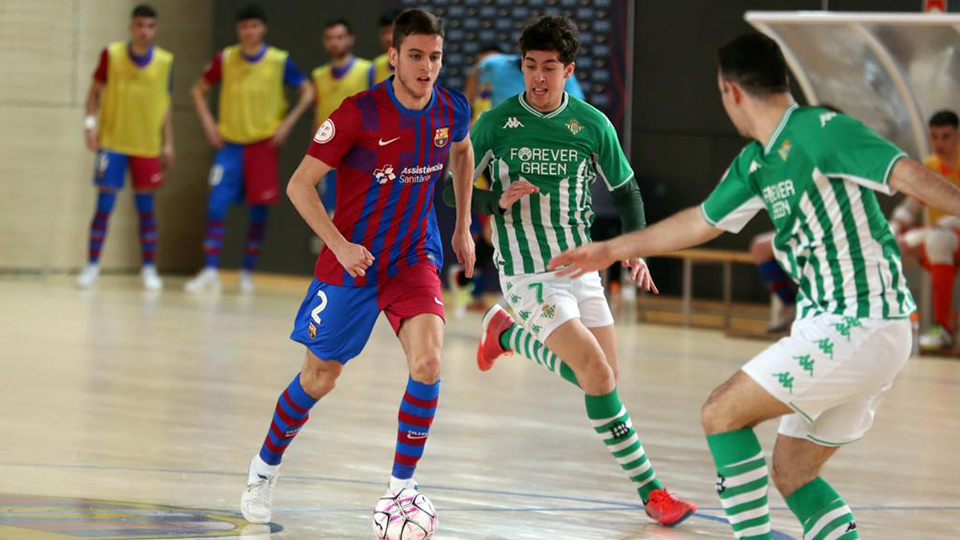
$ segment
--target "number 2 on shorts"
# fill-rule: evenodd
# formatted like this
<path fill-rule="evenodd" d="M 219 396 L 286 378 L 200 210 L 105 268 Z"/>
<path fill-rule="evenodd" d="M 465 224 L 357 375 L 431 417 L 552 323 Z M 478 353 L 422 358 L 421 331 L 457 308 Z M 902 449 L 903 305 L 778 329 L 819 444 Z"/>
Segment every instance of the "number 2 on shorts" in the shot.
<path fill-rule="evenodd" d="M 327 304 L 327 297 L 322 290 L 317 293 L 318 298 L 320 298 L 320 303 L 317 307 L 313 309 L 311 313 L 311 317 L 316 324 L 319 325 L 321 324 L 321 320 L 319 316 L 322 311 L 326 308 Z"/>

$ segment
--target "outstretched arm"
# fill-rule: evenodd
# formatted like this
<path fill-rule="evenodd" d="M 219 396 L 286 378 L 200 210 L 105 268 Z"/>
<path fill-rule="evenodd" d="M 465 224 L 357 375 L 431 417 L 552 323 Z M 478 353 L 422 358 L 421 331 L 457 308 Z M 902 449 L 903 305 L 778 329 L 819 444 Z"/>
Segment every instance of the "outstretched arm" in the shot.
<path fill-rule="evenodd" d="M 918 200 L 925 204 L 960 218 L 960 188 L 945 178 L 914 160 L 909 158 L 902 158 L 895 164 L 890 179 L 890 187 Z"/>
<path fill-rule="evenodd" d="M 689 207 L 656 224 L 604 242 L 593 243 L 562 253 L 550 261 L 548 269 L 553 270 L 566 266 L 558 275 L 576 278 L 584 274 L 605 268 L 615 261 L 662 254 L 701 244 L 718 237 L 723 231 L 709 224 L 703 216 L 699 207 Z"/>

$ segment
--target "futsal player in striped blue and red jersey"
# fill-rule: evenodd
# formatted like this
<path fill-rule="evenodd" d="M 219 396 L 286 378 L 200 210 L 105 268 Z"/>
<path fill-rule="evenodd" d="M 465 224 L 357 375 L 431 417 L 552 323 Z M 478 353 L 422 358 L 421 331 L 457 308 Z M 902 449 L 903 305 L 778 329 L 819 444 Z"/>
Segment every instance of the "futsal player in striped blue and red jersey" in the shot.
<path fill-rule="evenodd" d="M 307 347 L 303 368 L 278 399 L 273 419 L 260 451 L 253 457 L 240 507 L 246 520 L 262 524 L 270 520 L 272 494 L 283 453 L 306 421 L 313 405 L 331 391 L 346 362 L 360 354 L 381 311 L 385 313 L 404 348 L 410 374 L 400 407 L 395 458 L 389 488 L 418 487 L 412 476 L 423 451 L 438 403 L 444 319 L 439 270 L 442 265 L 442 248 L 433 205 L 434 186 L 448 168 L 453 172 L 457 200 L 457 220 L 452 242 L 455 254 L 471 276 L 475 257 L 469 215 L 473 168 L 473 150 L 468 136 L 471 110 L 464 95 L 435 85 L 442 62 L 443 27 L 439 19 L 424 11 L 411 8 L 397 17 L 390 56 L 396 73 L 370 90 L 347 98 L 319 128 L 304 160 L 292 177 L 286 190 L 296 209 L 326 245 L 316 263 L 314 279 L 296 317 L 291 338 Z M 316 183 L 332 169 L 337 169 L 336 212 L 332 221 L 315 192 Z"/>

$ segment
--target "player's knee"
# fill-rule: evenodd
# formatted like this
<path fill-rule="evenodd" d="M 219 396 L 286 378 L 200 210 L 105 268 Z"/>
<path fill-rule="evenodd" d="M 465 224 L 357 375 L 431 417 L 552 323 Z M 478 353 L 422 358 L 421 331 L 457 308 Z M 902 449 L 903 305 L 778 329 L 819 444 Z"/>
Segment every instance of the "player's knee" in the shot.
<path fill-rule="evenodd" d="M 416 381 L 428 384 L 432 384 L 438 380 L 440 376 L 441 361 L 438 354 L 425 354 L 416 357 L 412 360 L 411 375 Z"/>
<path fill-rule="evenodd" d="M 324 366 L 308 366 L 301 370 L 300 379 L 300 383 L 303 388 L 311 397 L 319 399 L 332 391 L 335 387 L 340 371 L 339 369 L 324 369 Z"/>
<path fill-rule="evenodd" d="M 754 237 L 751 243 L 750 251 L 754 259 L 757 263 L 761 263 L 770 259 L 774 256 L 772 248 L 772 238 L 768 235 L 765 234 Z"/>
<path fill-rule="evenodd" d="M 616 385 L 616 375 L 611 367 L 602 356 L 595 358 L 589 358 L 581 364 L 579 370 L 574 370 L 577 379 L 583 389 L 589 393 L 608 393 L 613 390 Z"/>
<path fill-rule="evenodd" d="M 778 490 L 784 497 L 787 497 L 799 488 L 814 479 L 803 471 L 794 468 L 775 457 L 771 469 L 771 479 Z"/>
<path fill-rule="evenodd" d="M 715 390 L 701 408 L 701 423 L 704 430 L 707 434 L 716 434 L 736 429 L 740 426 L 734 426 L 731 419 L 724 411 L 721 395 Z"/>

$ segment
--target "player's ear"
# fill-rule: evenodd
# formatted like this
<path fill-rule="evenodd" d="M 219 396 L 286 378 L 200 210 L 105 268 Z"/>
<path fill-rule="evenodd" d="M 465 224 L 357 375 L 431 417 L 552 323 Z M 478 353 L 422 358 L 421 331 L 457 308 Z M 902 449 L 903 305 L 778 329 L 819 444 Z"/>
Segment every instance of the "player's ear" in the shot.
<path fill-rule="evenodd" d="M 399 51 L 392 46 L 388 49 L 388 59 L 391 66 L 396 69 Z"/>
<path fill-rule="evenodd" d="M 575 62 L 572 61 L 564 67 L 564 78 L 569 78 L 574 73 L 575 69 Z"/>

